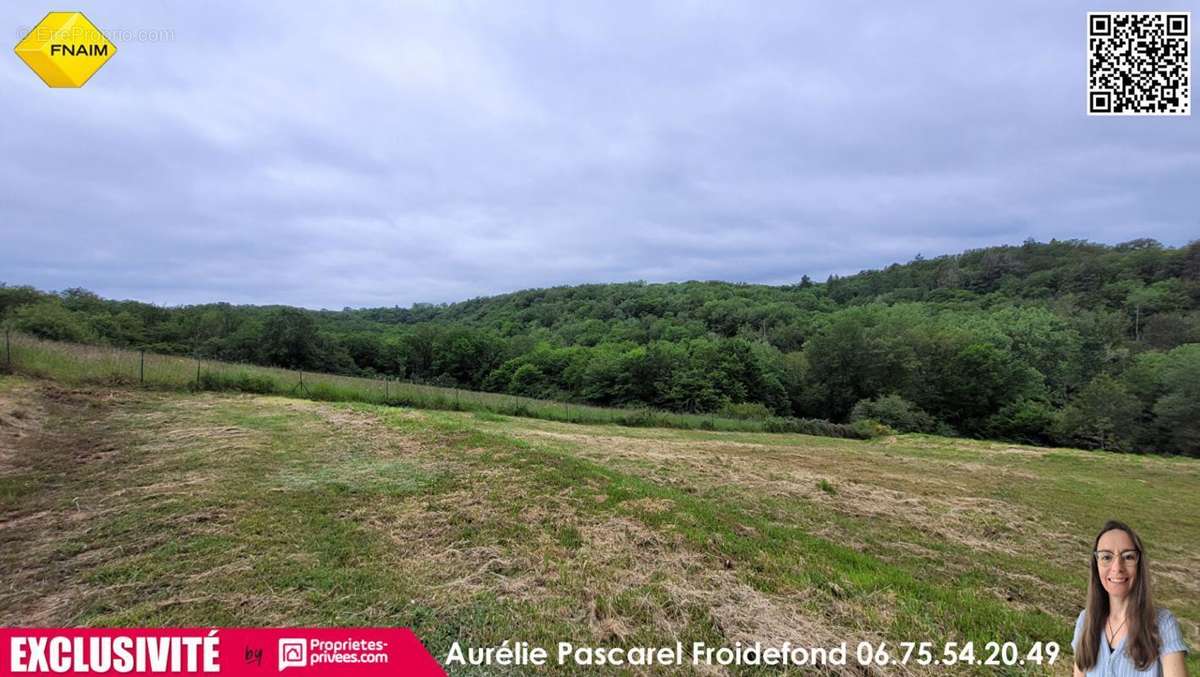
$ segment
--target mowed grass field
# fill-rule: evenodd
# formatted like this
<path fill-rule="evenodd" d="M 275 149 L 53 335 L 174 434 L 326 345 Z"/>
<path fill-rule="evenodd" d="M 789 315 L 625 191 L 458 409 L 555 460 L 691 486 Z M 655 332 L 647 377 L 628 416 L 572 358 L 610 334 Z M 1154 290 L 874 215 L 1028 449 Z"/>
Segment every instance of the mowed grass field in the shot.
<path fill-rule="evenodd" d="M 1191 648 L 1200 649 L 1200 466 L 1195 459 L 1124 455 L 917 436 L 861 441 L 795 435 L 631 428 L 256 395 L 150 391 L 129 387 L 77 386 L 19 376 L 0 376 L 0 625 L 37 626 L 410 626 L 440 660 L 455 639 L 477 647 L 517 639 L 552 648 L 559 640 L 595 645 L 658 646 L 686 642 L 830 645 L 846 641 L 934 641 L 970 641 L 1013 641 L 1024 651 L 1035 641 L 1058 641 L 1064 649 L 1053 674 L 1069 674 L 1071 629 L 1084 597 L 1091 539 L 1105 519 L 1118 517 L 1138 529 L 1147 545 L 1157 601 L 1177 614 Z M 1037 673 L 1037 668 L 929 668 L 912 665 L 883 673 Z M 493 668 L 454 674 L 524 674 Z M 1194 653 L 1188 670 L 1200 674 Z"/>

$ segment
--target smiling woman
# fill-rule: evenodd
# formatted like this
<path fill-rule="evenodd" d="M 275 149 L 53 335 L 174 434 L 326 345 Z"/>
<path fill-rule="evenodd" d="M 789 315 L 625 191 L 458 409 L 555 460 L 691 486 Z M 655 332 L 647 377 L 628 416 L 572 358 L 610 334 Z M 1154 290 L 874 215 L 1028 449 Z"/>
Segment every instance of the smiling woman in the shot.
<path fill-rule="evenodd" d="M 1155 608 L 1152 601 L 1147 560 L 1141 540 L 1129 526 L 1117 521 L 1107 521 L 1094 541 L 1086 607 L 1077 620 L 1073 642 L 1075 652 L 1074 675 L 1123 677 L 1137 675 L 1161 677 L 1186 677 L 1184 655 L 1187 651 L 1178 622 L 1168 610 Z"/>

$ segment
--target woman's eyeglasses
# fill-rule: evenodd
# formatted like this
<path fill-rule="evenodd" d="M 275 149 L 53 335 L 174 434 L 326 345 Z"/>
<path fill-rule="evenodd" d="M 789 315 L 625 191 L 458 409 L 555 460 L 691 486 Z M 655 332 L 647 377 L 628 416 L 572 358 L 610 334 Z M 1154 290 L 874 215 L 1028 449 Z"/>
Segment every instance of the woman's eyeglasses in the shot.
<path fill-rule="evenodd" d="M 1126 550 L 1119 553 L 1120 554 L 1105 550 L 1100 550 L 1093 553 L 1096 560 L 1102 567 L 1108 567 L 1119 557 L 1123 565 L 1136 565 L 1139 559 L 1140 553 L 1136 550 Z"/>

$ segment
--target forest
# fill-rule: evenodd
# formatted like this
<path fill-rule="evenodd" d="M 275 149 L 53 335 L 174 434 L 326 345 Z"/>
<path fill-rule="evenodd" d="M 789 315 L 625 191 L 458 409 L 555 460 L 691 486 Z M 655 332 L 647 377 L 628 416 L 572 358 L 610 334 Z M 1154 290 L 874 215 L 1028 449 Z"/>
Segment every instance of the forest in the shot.
<path fill-rule="evenodd" d="M 51 340 L 107 344 L 177 355 L 355 375 L 382 375 L 457 387 L 590 404 L 715 413 L 739 418 L 798 417 L 844 422 L 867 421 L 886 429 L 1123 451 L 1200 456 L 1200 241 L 1176 248 L 1141 238 L 1114 246 L 1072 239 L 983 248 L 815 282 L 801 273 L 794 284 L 775 286 L 709 281 L 597 284 L 535 289 L 454 303 L 319 311 L 290 307 L 213 303 L 174 307 L 106 299 L 79 287 L 53 292 L 0 282 L 0 325 Z"/>

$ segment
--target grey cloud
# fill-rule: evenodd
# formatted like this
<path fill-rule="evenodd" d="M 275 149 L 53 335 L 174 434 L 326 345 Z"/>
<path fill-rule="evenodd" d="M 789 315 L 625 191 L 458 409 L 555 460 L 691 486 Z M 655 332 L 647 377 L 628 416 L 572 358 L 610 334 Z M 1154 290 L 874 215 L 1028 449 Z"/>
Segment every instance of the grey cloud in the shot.
<path fill-rule="evenodd" d="M 357 4 L 347 8 L 224 2 L 197 5 L 124 3 L 87 10 L 100 27 L 172 29 L 169 42 L 120 42 L 118 55 L 81 91 L 49 91 L 15 58 L 0 60 L 4 125 L 0 130 L 0 280 L 49 288 L 85 286 L 104 294 L 171 304 L 222 300 L 332 308 L 451 301 L 527 287 L 604 281 L 714 279 L 774 283 L 844 274 L 909 258 L 1033 238 L 1082 237 L 1112 242 L 1147 236 L 1182 245 L 1198 232 L 1190 190 L 1200 176 L 1197 131 L 1191 119 L 1097 119 L 1083 113 L 1083 3 L 932 3 L 893 6 L 872 3 L 471 3 Z M 0 25 L 29 25 L 45 11 L 23 0 L 0 8 Z"/>

